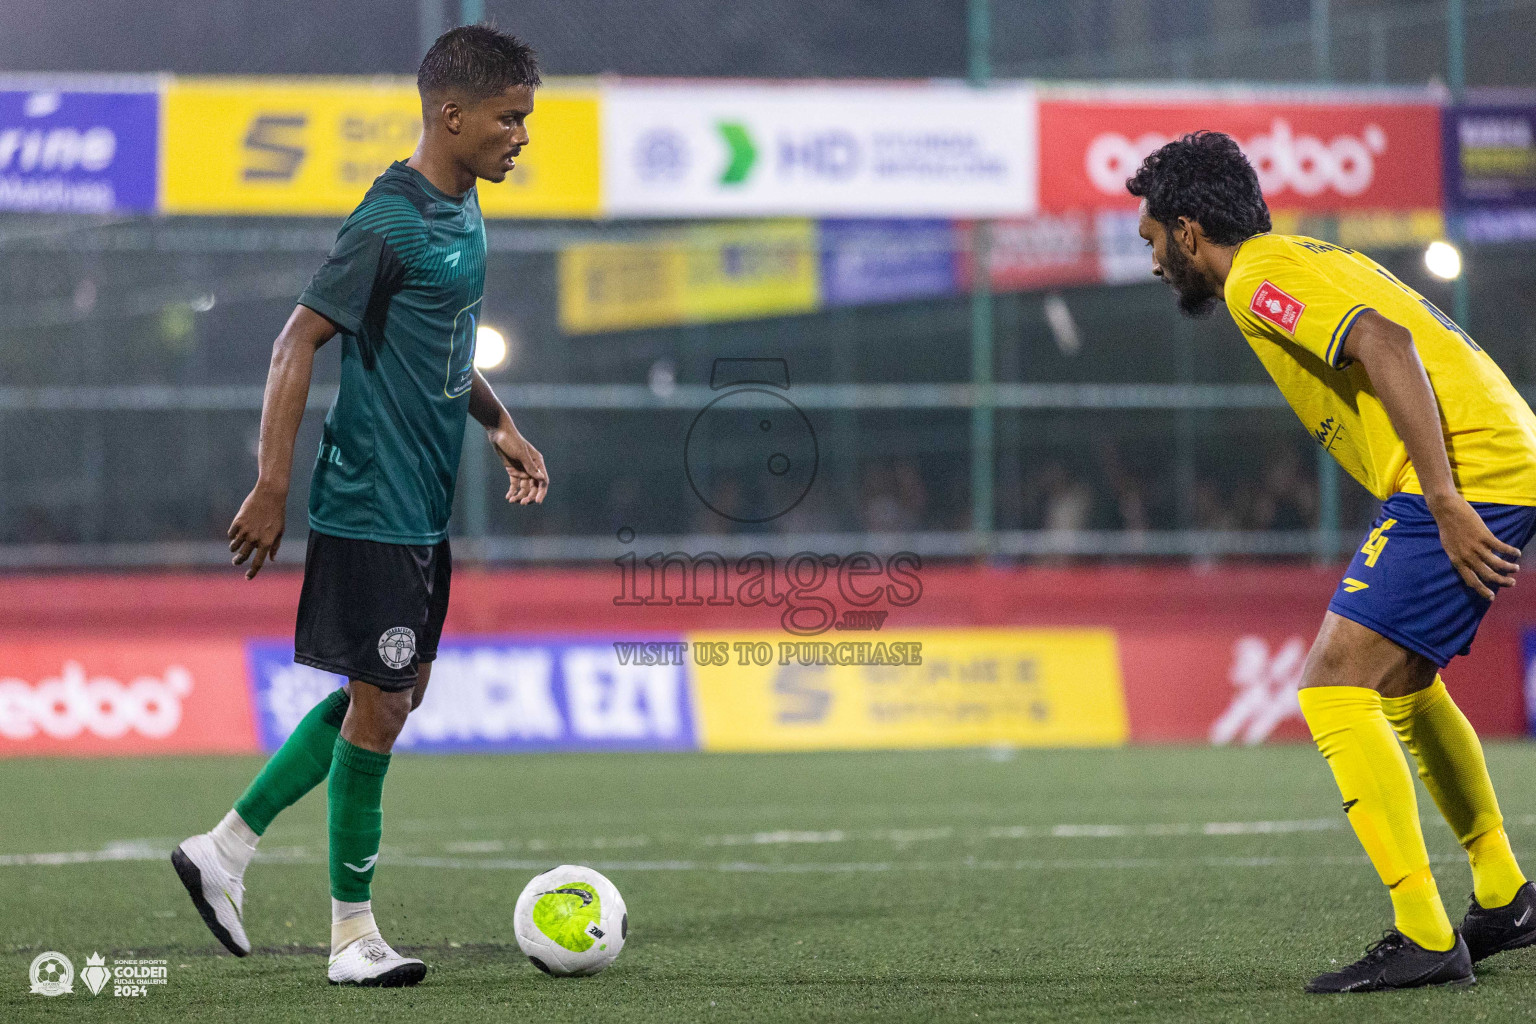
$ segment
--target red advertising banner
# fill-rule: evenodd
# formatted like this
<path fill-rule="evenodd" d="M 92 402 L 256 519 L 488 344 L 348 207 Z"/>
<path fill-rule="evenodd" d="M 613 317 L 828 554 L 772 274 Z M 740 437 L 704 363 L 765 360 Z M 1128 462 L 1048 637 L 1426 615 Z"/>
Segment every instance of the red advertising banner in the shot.
<path fill-rule="evenodd" d="M 1161 631 L 1122 630 L 1118 631 L 1132 743 L 1186 742 L 1237 745 L 1310 739 L 1297 701 L 1297 687 L 1316 623 L 1297 620 L 1289 631 L 1281 624 L 1254 622 L 1250 629 L 1214 621 Z M 1486 737 L 1515 736 L 1525 731 L 1518 631 L 1497 625 L 1482 629 L 1470 656 L 1457 659 L 1442 673 L 1449 691 L 1480 734 Z"/>
<path fill-rule="evenodd" d="M 1429 102 L 1275 102 L 1260 96 L 1194 99 L 1106 92 L 1103 96 L 1041 99 L 1039 104 L 1041 209 L 1047 212 L 1086 209 L 1134 209 L 1138 203 L 1123 187 L 1145 156 L 1173 138 L 1202 128 L 1234 135 L 1255 167 L 1268 202 L 1273 209 L 1323 213 L 1368 210 L 1402 211 L 1440 208 L 1442 192 L 1439 107 Z"/>
<path fill-rule="evenodd" d="M 116 640 L 87 636 L 76 639 L 54 638 L 38 641 L 0 638 L 0 757 L 23 754 L 74 755 L 253 752 L 258 749 L 250 706 L 242 646 L 226 641 L 159 639 Z"/>
<path fill-rule="evenodd" d="M 1076 210 L 1058 214 L 1047 214 L 998 220 L 992 223 L 989 253 L 991 286 L 998 291 L 1028 290 L 1090 283 L 1100 279 L 1100 265 L 1094 221 L 1088 213 Z M 961 291 L 970 291 L 974 278 L 974 223 L 966 222 L 960 226 L 961 240 L 959 247 L 958 284 Z"/>
<path fill-rule="evenodd" d="M 907 596 L 866 633 L 829 632 L 824 639 L 879 641 L 884 634 L 920 635 L 924 629 L 1090 628 L 1114 632 L 1131 743 L 1241 744 L 1308 739 L 1294 695 L 1302 664 L 1343 567 L 1230 565 L 1209 569 L 1165 567 L 985 568 L 922 564 L 906 572 Z M 258 747 L 241 637 L 290 635 L 299 574 L 282 568 L 249 584 L 237 575 L 178 573 L 124 578 L 105 575 L 0 578 L 0 757 L 22 754 L 122 754 L 256 751 Z M 617 568 L 494 570 L 465 566 L 456 576 L 446 635 L 498 637 L 509 643 L 571 634 L 575 623 L 585 639 L 708 630 L 783 631 L 783 608 L 729 601 L 721 604 L 620 600 L 637 589 Z M 1536 588 L 1527 584 L 1499 595 L 1468 656 L 1455 659 L 1443 675 L 1451 693 L 1482 736 L 1518 736 L 1527 728 L 1522 630 L 1536 625 Z M 845 610 L 834 573 L 813 596 L 828 601 L 839 620 Z"/>

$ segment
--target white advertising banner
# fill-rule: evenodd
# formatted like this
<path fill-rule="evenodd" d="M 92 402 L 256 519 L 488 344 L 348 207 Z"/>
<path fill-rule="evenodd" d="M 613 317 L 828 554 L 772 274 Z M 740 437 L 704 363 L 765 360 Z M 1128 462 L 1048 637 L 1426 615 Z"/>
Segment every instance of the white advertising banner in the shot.
<path fill-rule="evenodd" d="M 625 217 L 787 216 L 986 217 L 1029 214 L 1037 209 L 1037 112 L 1033 90 L 1020 85 L 977 90 L 961 85 L 702 85 L 621 83 L 604 88 L 602 117 L 604 205 L 607 215 Z"/>

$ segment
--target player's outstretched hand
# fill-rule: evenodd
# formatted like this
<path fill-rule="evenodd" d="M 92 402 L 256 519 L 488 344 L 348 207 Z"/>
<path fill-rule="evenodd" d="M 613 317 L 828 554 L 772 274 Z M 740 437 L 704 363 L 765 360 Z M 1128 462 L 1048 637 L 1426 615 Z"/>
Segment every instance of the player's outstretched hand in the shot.
<path fill-rule="evenodd" d="M 247 580 L 254 578 L 266 560 L 275 559 L 285 528 L 286 494 L 267 489 L 258 484 L 243 502 L 227 533 L 233 554 L 232 564 L 239 565 L 251 560 L 246 575 Z"/>
<path fill-rule="evenodd" d="M 508 472 L 510 484 L 506 499 L 509 503 L 525 505 L 531 503 L 542 504 L 548 488 L 547 471 L 541 454 L 513 427 L 502 427 L 489 432 L 490 439 Z"/>
<path fill-rule="evenodd" d="M 1493 601 L 1497 588 L 1515 586 L 1520 550 L 1498 539 L 1468 502 L 1456 495 L 1440 502 L 1433 510 L 1439 529 L 1442 545 L 1465 583 L 1486 600 Z"/>

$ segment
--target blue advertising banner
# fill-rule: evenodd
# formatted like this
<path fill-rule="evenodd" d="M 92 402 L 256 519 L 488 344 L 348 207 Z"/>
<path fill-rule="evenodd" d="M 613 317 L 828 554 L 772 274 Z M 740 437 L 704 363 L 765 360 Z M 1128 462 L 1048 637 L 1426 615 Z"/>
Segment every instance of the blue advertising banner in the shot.
<path fill-rule="evenodd" d="M 846 306 L 958 294 L 958 257 L 961 240 L 954 223 L 947 220 L 824 220 L 820 222 L 821 273 L 823 305 Z"/>
<path fill-rule="evenodd" d="M 1473 241 L 1499 241 L 1536 237 L 1536 104 L 1503 104 L 1450 107 L 1442 118 L 1446 208 L 1460 215 L 1463 235 Z"/>
<path fill-rule="evenodd" d="M 1536 627 L 1528 627 L 1524 630 L 1522 645 L 1523 649 L 1524 689 L 1527 729 L 1530 734 L 1536 735 Z"/>
<path fill-rule="evenodd" d="M 157 199 L 159 91 L 78 91 L 41 87 L 34 89 L 0 88 L 0 210 L 40 212 L 99 213 L 154 210 Z"/>
<path fill-rule="evenodd" d="M 695 718 L 686 664 L 640 664 L 667 658 L 619 657 L 612 638 L 487 637 L 446 639 L 440 645 L 425 701 L 408 719 L 394 750 L 432 753 L 475 752 L 501 753 L 573 750 L 697 750 Z M 291 641 L 246 641 L 247 671 L 260 744 L 267 751 L 276 750 L 319 699 L 345 681 L 340 676 L 295 663 Z M 663 640 L 662 646 L 676 646 L 680 637 L 643 637 L 641 642 Z"/>

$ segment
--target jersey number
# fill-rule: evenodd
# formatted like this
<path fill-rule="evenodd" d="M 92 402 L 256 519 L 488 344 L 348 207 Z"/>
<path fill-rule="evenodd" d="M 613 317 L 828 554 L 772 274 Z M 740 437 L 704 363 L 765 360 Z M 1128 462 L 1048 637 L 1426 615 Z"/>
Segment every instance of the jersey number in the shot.
<path fill-rule="evenodd" d="M 1396 519 L 1386 519 L 1382 525 L 1373 529 L 1360 552 L 1367 556 L 1364 563 L 1366 567 L 1373 567 L 1390 539 L 1385 535 L 1396 523 Z"/>
<path fill-rule="evenodd" d="M 1378 267 L 1377 271 L 1410 296 L 1422 304 L 1431 315 L 1448 330 L 1457 335 L 1474 351 L 1481 352 L 1481 348 L 1449 317 L 1441 311 L 1431 302 L 1407 286 L 1388 271 Z"/>

